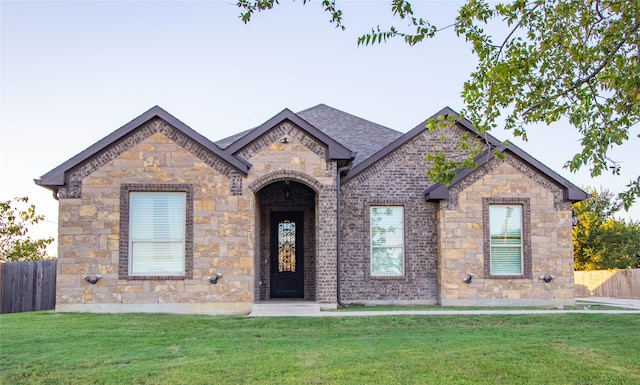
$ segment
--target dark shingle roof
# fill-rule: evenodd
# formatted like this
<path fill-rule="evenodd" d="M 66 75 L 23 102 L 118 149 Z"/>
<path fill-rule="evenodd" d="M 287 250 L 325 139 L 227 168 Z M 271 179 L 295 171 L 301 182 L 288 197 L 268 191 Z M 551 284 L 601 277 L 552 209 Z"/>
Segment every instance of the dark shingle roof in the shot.
<path fill-rule="evenodd" d="M 357 152 L 357 155 L 353 162 L 353 166 L 357 165 L 404 134 L 389 128 L 352 115 L 328 106 L 324 104 L 320 104 L 297 113 L 302 118 L 326 134 L 352 151 Z"/>
<path fill-rule="evenodd" d="M 66 185 L 68 171 L 91 159 L 153 118 L 160 118 L 197 143 L 205 149 L 219 157 L 245 176 L 251 166 L 247 161 L 236 156 L 237 152 L 283 121 L 288 120 L 302 129 L 326 146 L 328 160 L 338 160 L 338 168 L 351 162 L 352 167 L 344 177 L 344 182 L 354 177 L 424 131 L 425 121 L 405 134 L 338 110 L 323 104 L 319 104 L 296 114 L 286 109 L 259 126 L 213 143 L 161 108 L 156 106 L 36 180 L 37 184 L 57 191 L 60 186 Z M 506 146 L 488 134 L 487 138 L 495 151 L 507 151 L 515 155 L 564 188 L 565 200 L 576 201 L 587 199 L 589 195 L 513 144 Z M 426 200 L 439 200 L 448 198 L 448 187 L 437 183 L 427 188 L 424 192 Z M 449 108 L 444 108 L 432 117 L 452 115 L 460 125 L 476 135 L 480 135 L 473 125 Z M 476 169 L 460 170 L 452 185 L 457 184 Z"/>
<path fill-rule="evenodd" d="M 353 162 L 354 166 L 359 164 L 389 144 L 403 135 L 403 133 L 361 118 L 323 104 L 319 104 L 295 114 L 334 140 L 357 154 Z M 215 142 L 220 148 L 225 149 L 252 132 L 254 128 L 239 133 L 219 140 Z"/>
<path fill-rule="evenodd" d="M 219 140 L 214 142 L 214 143 L 220 147 L 220 148 L 225 149 L 232 144 L 249 133 L 254 130 L 253 128 L 238 133 L 228 137 Z"/>

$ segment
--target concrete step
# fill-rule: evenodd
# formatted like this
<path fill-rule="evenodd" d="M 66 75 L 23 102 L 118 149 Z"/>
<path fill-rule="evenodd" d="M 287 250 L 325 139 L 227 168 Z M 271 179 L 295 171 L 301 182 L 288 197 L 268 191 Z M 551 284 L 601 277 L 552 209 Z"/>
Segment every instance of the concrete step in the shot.
<path fill-rule="evenodd" d="M 321 315 L 321 305 L 314 302 L 305 302 L 283 301 L 281 302 L 265 302 L 253 304 L 252 311 L 249 315 L 251 317 L 266 317 L 289 316 L 317 316 Z"/>

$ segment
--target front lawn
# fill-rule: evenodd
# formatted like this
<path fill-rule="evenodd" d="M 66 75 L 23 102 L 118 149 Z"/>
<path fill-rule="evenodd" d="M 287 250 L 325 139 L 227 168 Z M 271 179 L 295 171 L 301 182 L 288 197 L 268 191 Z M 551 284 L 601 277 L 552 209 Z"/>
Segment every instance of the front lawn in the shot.
<path fill-rule="evenodd" d="M 107 315 L 39 312 L 0 315 L 0 384 L 359 384 L 640 384 L 640 315 L 590 314 L 451 316 L 410 316 L 283 318 L 218 317 L 135 314 Z"/>

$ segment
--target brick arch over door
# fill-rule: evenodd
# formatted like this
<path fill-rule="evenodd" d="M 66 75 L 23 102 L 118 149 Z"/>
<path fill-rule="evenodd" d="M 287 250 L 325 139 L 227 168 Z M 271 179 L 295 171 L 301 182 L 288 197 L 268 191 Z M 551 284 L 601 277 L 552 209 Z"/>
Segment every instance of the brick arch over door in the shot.
<path fill-rule="evenodd" d="M 279 170 L 262 176 L 253 182 L 248 186 L 255 194 L 264 187 L 274 182 L 282 180 L 286 180 L 299 182 L 313 189 L 316 194 L 320 193 L 322 189 L 322 184 L 312 177 L 306 174 L 297 171 L 287 170 Z"/>

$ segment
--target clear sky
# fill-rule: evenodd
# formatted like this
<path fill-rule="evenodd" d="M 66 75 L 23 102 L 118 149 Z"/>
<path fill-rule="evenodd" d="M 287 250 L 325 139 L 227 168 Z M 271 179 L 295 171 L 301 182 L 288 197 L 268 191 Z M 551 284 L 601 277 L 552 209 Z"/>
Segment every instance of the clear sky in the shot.
<path fill-rule="evenodd" d="M 34 180 L 157 104 L 212 141 L 259 125 L 287 107 L 295 112 L 323 103 L 405 133 L 446 105 L 459 112 L 463 107 L 460 95 L 462 84 L 476 65 L 468 44 L 448 30 L 435 39 L 411 48 L 399 40 L 371 47 L 357 47 L 357 37 L 379 24 L 384 27 L 394 22 L 387 1 L 337 1 L 343 12 L 347 31 L 336 30 L 317 0 L 306 6 L 285 0 L 273 10 L 255 15 L 249 24 L 242 23 L 234 0 L 212 1 L 0 1 L 0 201 L 27 195 L 47 219 L 33 234 L 56 236 L 57 204 L 49 191 L 34 184 Z M 617 193 L 640 173 L 640 151 L 639 126 L 633 128 L 629 142 L 610 156 L 623 163 L 623 175 L 592 179 L 586 169 L 574 175 L 562 167 L 579 149 L 579 136 L 569 124 L 559 124 L 530 128 L 528 142 L 513 142 L 578 186 L 601 186 Z M 452 23 L 459 1 L 413 1 L 415 12 L 441 26 Z M 640 221 L 640 205 L 634 205 L 629 217 Z M 512 139 L 509 133 L 493 132 L 500 139 Z"/>

